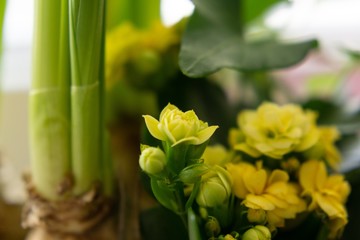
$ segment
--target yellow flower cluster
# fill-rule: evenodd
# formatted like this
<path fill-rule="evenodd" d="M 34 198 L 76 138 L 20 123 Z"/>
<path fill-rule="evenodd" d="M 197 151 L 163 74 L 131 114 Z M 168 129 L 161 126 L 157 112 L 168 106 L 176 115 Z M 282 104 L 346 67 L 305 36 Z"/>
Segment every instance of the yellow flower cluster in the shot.
<path fill-rule="evenodd" d="M 278 228 L 284 228 L 301 224 L 309 216 L 321 216 L 321 221 L 328 225 L 329 231 L 328 239 L 335 239 L 340 237 L 348 219 L 345 203 L 350 192 L 350 186 L 341 174 L 335 173 L 341 161 L 340 154 L 335 145 L 335 141 L 339 139 L 339 132 L 333 127 L 316 126 L 316 112 L 303 110 L 300 106 L 290 104 L 282 106 L 264 102 L 256 111 L 245 111 L 240 113 L 238 119 L 238 128 L 230 131 L 229 139 L 232 150 L 227 150 L 223 145 L 205 146 L 218 127 L 209 125 L 205 122 L 199 120 L 194 111 L 183 112 L 173 105 L 169 104 L 163 109 L 158 120 L 148 115 L 144 116 L 146 125 L 152 136 L 166 143 L 165 154 L 157 148 L 145 149 L 139 160 L 143 170 L 151 175 L 159 172 L 163 175 L 163 168 L 171 167 L 173 156 L 191 156 L 179 171 L 171 171 L 175 174 L 179 173 L 178 181 L 183 182 L 188 194 L 189 202 L 196 201 L 197 207 L 203 211 L 200 216 L 209 223 L 205 225 L 210 229 L 208 237 L 219 237 L 213 239 L 239 239 L 271 239 Z M 242 221 L 245 213 L 247 217 L 245 227 L 230 234 L 221 232 L 222 228 L 228 230 L 232 223 L 229 220 Z M 186 146 L 186 151 L 180 154 L 171 151 L 183 151 L 178 147 Z M 242 205 L 232 206 L 233 203 Z M 195 156 L 200 159 L 191 159 Z M 195 150 L 196 154 L 190 153 Z"/>
<path fill-rule="evenodd" d="M 155 22 L 150 29 L 144 30 L 137 29 L 130 23 L 124 23 L 111 32 L 106 35 L 106 44 L 105 61 L 106 83 L 108 87 L 113 86 L 116 82 L 125 80 L 143 87 L 147 80 L 155 81 L 156 78 L 162 78 L 158 81 L 163 81 L 167 76 L 162 75 L 166 73 L 172 75 L 177 67 L 176 62 L 176 55 L 180 40 L 180 33 L 176 26 L 172 27 L 165 27 L 159 22 Z"/>
<path fill-rule="evenodd" d="M 287 219 L 295 219 L 299 213 L 318 211 L 326 214 L 330 231 L 329 238 L 333 239 L 339 237 L 348 221 L 345 203 L 350 192 L 350 187 L 342 175 L 338 174 L 329 175 L 328 171 L 337 171 L 342 158 L 334 143 L 339 139 L 340 135 L 335 127 L 316 126 L 316 113 L 312 111 L 305 111 L 300 106 L 289 104 L 281 106 L 271 103 L 264 103 L 256 110 L 249 110 L 241 112 L 238 116 L 238 128 L 230 130 L 229 137 L 230 146 L 240 154 L 240 158 L 246 158 L 249 162 L 241 160 L 225 165 L 233 178 L 233 192 L 248 209 L 247 217 L 250 222 L 265 224 L 270 227 L 284 227 Z M 264 163 L 268 161 L 280 161 L 280 165 L 273 165 L 268 169 L 263 168 L 259 162 L 262 158 Z"/>

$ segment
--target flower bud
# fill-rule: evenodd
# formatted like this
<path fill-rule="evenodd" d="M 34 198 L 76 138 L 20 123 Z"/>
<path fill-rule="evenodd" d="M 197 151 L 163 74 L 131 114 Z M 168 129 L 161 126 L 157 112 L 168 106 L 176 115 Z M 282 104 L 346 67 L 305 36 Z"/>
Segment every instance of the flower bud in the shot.
<path fill-rule="evenodd" d="M 205 230 L 208 237 L 212 237 L 217 236 L 220 232 L 221 230 L 220 225 L 218 221 L 215 217 L 209 216 L 205 224 Z"/>
<path fill-rule="evenodd" d="M 222 204 L 230 197 L 232 190 L 232 180 L 230 174 L 223 168 L 219 166 L 215 166 L 210 171 L 202 176 L 202 180 L 198 194 L 196 200 L 199 205 L 205 207 L 214 207 Z"/>
<path fill-rule="evenodd" d="M 266 222 L 266 212 L 262 209 L 253 209 L 249 208 L 248 210 L 247 217 L 249 222 L 255 223 L 262 224 Z"/>
<path fill-rule="evenodd" d="M 248 230 L 243 234 L 242 239 L 243 240 L 270 240 L 271 238 L 271 234 L 270 230 L 266 227 L 261 225 L 258 225 Z"/>
<path fill-rule="evenodd" d="M 158 174 L 162 172 L 166 165 L 166 156 L 164 152 L 161 149 L 153 147 L 146 147 L 142 152 L 139 159 L 139 164 L 142 170 L 147 173 L 150 174 L 154 175 Z"/>

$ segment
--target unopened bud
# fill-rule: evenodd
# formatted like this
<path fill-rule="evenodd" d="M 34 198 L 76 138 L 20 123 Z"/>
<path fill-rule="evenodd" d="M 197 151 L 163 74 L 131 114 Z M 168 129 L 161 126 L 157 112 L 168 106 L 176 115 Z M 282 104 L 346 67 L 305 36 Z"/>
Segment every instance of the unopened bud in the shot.
<path fill-rule="evenodd" d="M 139 164 L 142 170 L 147 173 L 150 174 L 154 175 L 158 174 L 162 172 L 166 165 L 166 156 L 164 152 L 161 149 L 153 147 L 148 147 L 143 150 L 140 156 L 139 160 Z"/>
<path fill-rule="evenodd" d="M 262 209 L 253 209 L 249 208 L 248 210 L 247 217 L 249 222 L 255 223 L 262 224 L 266 222 L 266 214 L 264 210 Z"/>
<path fill-rule="evenodd" d="M 230 197 L 232 189 L 232 180 L 230 174 L 223 168 L 219 166 L 215 166 L 210 171 L 202 176 L 202 178 L 199 192 L 196 200 L 199 205 L 205 207 L 214 207 L 223 204 Z"/>
<path fill-rule="evenodd" d="M 218 221 L 215 217 L 209 216 L 205 224 L 205 230 L 208 237 L 212 237 L 217 236 L 220 232 L 221 230 L 220 225 Z"/>
<path fill-rule="evenodd" d="M 243 234 L 242 239 L 243 240 L 271 240 L 271 234 L 270 230 L 266 227 L 261 225 L 258 225 L 248 230 Z"/>

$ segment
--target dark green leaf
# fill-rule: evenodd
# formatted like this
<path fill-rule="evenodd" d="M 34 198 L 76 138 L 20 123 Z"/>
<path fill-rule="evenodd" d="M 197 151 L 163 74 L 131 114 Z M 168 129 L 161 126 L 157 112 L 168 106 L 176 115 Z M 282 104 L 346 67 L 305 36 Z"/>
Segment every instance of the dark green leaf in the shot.
<path fill-rule="evenodd" d="M 222 68 L 230 68 L 248 71 L 263 70 L 287 67 L 295 64 L 302 60 L 310 50 L 316 46 L 316 41 L 311 41 L 296 43 L 282 43 L 274 39 L 266 39 L 254 42 L 245 41 L 243 36 L 239 10 L 239 0 L 195 0 L 196 9 L 190 19 L 186 30 L 185 31 L 180 52 L 180 67 L 185 74 L 192 77 L 198 77 L 207 75 L 216 71 Z"/>

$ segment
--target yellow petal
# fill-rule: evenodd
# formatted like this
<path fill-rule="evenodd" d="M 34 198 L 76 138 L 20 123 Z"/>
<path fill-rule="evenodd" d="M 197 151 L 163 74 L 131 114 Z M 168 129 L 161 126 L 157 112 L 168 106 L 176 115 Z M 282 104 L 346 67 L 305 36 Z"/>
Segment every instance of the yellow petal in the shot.
<path fill-rule="evenodd" d="M 251 193 L 256 194 L 262 194 L 266 185 L 267 178 L 267 174 L 265 170 L 264 169 L 260 169 L 255 172 L 246 172 L 244 176 L 244 182 L 246 187 Z"/>
<path fill-rule="evenodd" d="M 236 144 L 234 147 L 235 150 L 243 151 L 244 152 L 252 157 L 257 158 L 261 156 L 261 153 L 255 149 L 249 146 L 248 144 L 244 143 L 239 143 L 241 144 Z"/>
<path fill-rule="evenodd" d="M 286 182 L 275 182 L 266 188 L 265 192 L 283 199 L 289 196 L 290 194 L 288 190 L 288 186 Z"/>
<path fill-rule="evenodd" d="M 198 138 L 198 142 L 195 144 L 197 145 L 201 144 L 208 140 L 209 140 L 209 139 L 214 133 L 218 127 L 219 126 L 211 126 L 209 127 L 208 127 L 198 132 L 196 136 Z"/>
<path fill-rule="evenodd" d="M 326 196 L 316 193 L 318 194 L 315 194 L 316 201 L 317 201 L 321 209 L 331 218 L 336 218 L 334 217 L 341 218 L 346 218 L 347 216 L 347 214 L 344 205 L 332 197 L 330 196 Z"/>
<path fill-rule="evenodd" d="M 255 172 L 255 167 L 250 164 L 246 163 L 242 163 L 236 164 L 231 163 L 226 165 L 226 167 L 231 176 L 233 180 L 233 189 L 234 193 L 237 197 L 241 199 L 245 199 L 246 195 L 250 193 L 249 192 L 245 185 L 243 178 L 244 173 L 247 172 Z"/>
<path fill-rule="evenodd" d="M 319 139 L 320 133 L 319 135 L 319 131 L 314 125 L 304 137 L 298 145 L 296 146 L 295 151 L 296 151 L 300 152 L 305 150 L 309 148 L 315 144 Z"/>
<path fill-rule="evenodd" d="M 185 142 L 189 144 L 196 145 L 198 145 L 199 139 L 195 137 L 188 137 L 186 138 L 182 138 L 181 140 L 177 141 L 171 145 L 173 147 L 177 145 Z"/>
<path fill-rule="evenodd" d="M 143 116 L 145 120 L 145 125 L 146 123 L 147 128 L 152 136 L 162 141 L 164 141 L 166 140 L 166 136 L 160 131 L 158 127 L 159 123 L 160 122 L 151 116 L 149 115 L 143 115 Z"/>
<path fill-rule="evenodd" d="M 259 209 L 267 210 L 271 210 L 275 209 L 275 205 L 270 201 L 264 197 L 263 196 L 259 196 L 252 194 L 248 194 L 246 197 L 245 202 L 244 200 L 244 205 L 250 208 L 250 206 L 258 206 L 261 208 Z"/>
<path fill-rule="evenodd" d="M 288 208 L 289 206 L 289 204 L 285 201 L 278 198 L 270 194 L 263 194 L 265 195 L 261 195 L 275 205 L 275 207 L 280 208 Z"/>
<path fill-rule="evenodd" d="M 174 110 L 178 110 L 178 108 L 176 106 L 169 103 L 168 104 L 161 112 L 160 115 L 160 119 L 162 119 L 164 117 L 165 113 L 169 113 L 167 112 Z"/>
<path fill-rule="evenodd" d="M 326 171 L 325 167 L 322 162 L 315 160 L 311 160 L 306 162 L 300 167 L 299 176 L 301 185 L 305 191 L 311 192 L 322 187 L 321 185 L 325 183 L 326 177 Z"/>
<path fill-rule="evenodd" d="M 287 182 L 289 180 L 289 176 L 288 173 L 282 170 L 279 170 L 277 169 L 273 171 L 270 176 L 268 181 L 268 185 L 270 185 L 276 182 Z"/>

